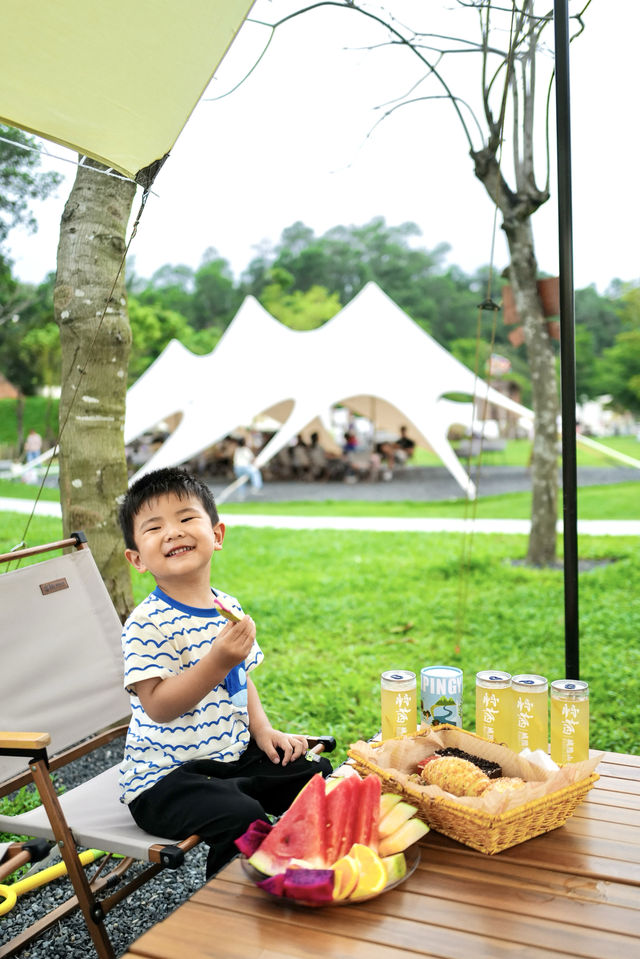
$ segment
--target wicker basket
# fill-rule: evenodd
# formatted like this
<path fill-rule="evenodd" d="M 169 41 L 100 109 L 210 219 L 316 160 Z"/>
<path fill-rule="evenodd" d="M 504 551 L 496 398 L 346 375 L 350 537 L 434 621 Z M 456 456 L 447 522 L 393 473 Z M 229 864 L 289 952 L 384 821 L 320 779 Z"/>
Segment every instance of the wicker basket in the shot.
<path fill-rule="evenodd" d="M 420 786 L 413 784 L 395 768 L 381 766 L 350 749 L 348 753 L 360 775 L 377 774 L 381 780 L 383 791 L 401 794 L 407 801 L 418 808 L 418 816 L 434 830 L 486 854 L 494 854 L 563 825 L 582 801 L 599 777 L 594 773 L 571 784 L 497 814 L 464 805 L 444 796 L 425 796 Z M 482 754 L 481 744 L 489 742 L 474 734 L 455 729 L 456 743 L 470 753 Z M 446 730 L 454 727 L 440 727 L 446 743 Z M 371 743 L 373 749 L 384 744 Z M 426 733 L 418 733 L 416 738 Z"/>

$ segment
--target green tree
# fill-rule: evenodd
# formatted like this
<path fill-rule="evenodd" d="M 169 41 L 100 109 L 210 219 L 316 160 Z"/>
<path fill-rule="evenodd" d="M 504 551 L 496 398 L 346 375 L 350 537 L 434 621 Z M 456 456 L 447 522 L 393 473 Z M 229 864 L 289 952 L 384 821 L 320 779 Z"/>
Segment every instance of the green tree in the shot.
<path fill-rule="evenodd" d="M 261 303 L 270 314 L 292 329 L 299 330 L 308 330 L 317 328 L 340 311 L 341 305 L 336 293 L 329 294 L 325 288 L 315 285 L 305 291 L 293 290 L 293 277 L 283 268 L 274 268 L 270 274 L 271 282 L 265 288 L 261 297 Z"/>
<path fill-rule="evenodd" d="M 242 295 L 235 285 L 233 275 L 228 262 L 219 255 L 215 249 L 209 248 L 205 253 L 200 266 L 195 273 L 195 287 L 193 299 L 193 315 L 191 322 L 194 329 L 199 330 L 214 327 L 221 332 L 228 326 L 240 306 Z"/>
<path fill-rule="evenodd" d="M 150 280 L 143 280 L 137 277 L 128 279 L 128 288 L 142 306 L 155 306 L 178 313 L 185 317 L 192 324 L 195 315 L 194 308 L 195 274 L 193 269 L 185 265 L 174 265 L 165 264 L 154 273 Z"/>
<path fill-rule="evenodd" d="M 172 339 L 177 339 L 187 346 L 194 333 L 185 317 L 173 310 L 154 305 L 144 305 L 134 297 L 129 297 L 128 302 L 129 319 L 132 333 L 132 345 L 128 371 L 128 380 L 130 384 L 136 381 L 139 377 L 157 357 Z"/>
<path fill-rule="evenodd" d="M 157 305 L 142 304 L 136 297 L 130 296 L 128 302 L 129 317 L 132 334 L 132 346 L 128 380 L 130 384 L 136 381 L 160 354 L 172 339 L 176 339 L 193 352 L 197 354 L 209 353 L 216 345 L 220 337 L 219 331 L 212 327 L 205 330 L 195 331 L 185 317 L 176 311 Z"/>
<path fill-rule="evenodd" d="M 60 357 L 59 344 L 54 343 L 58 333 L 51 329 L 46 333 L 42 332 L 53 322 L 53 305 L 52 300 L 53 274 L 36 287 L 13 280 L 7 264 L 7 278 L 4 282 L 0 270 L 0 352 L 2 356 L 2 372 L 24 395 L 34 395 L 40 387 L 59 383 L 59 363 Z M 40 342 L 46 354 L 39 357 L 37 342 L 42 335 Z M 2 304 L 4 290 L 6 298 Z"/>
<path fill-rule="evenodd" d="M 40 163 L 40 156 L 35 146 L 35 139 L 22 131 L 0 124 L 0 198 L 0 246 L 5 242 L 10 231 L 16 226 L 21 225 L 34 233 L 38 227 L 29 206 L 31 200 L 42 200 L 51 194 L 62 181 L 62 176 L 54 172 L 42 172 L 38 170 Z"/>
<path fill-rule="evenodd" d="M 618 296 L 601 296 L 593 285 L 575 292 L 575 314 L 576 328 L 586 329 L 591 335 L 591 341 L 594 354 L 599 355 L 606 348 L 612 346 L 621 328 L 620 313 L 616 301 L 623 291 L 618 291 Z"/>
<path fill-rule="evenodd" d="M 598 368 L 598 381 L 601 393 L 611 395 L 613 406 L 622 411 L 629 410 L 636 415 L 640 414 L 640 286 L 628 286 L 620 298 L 619 313 L 623 329 L 616 337 L 613 345 L 605 350 Z"/>

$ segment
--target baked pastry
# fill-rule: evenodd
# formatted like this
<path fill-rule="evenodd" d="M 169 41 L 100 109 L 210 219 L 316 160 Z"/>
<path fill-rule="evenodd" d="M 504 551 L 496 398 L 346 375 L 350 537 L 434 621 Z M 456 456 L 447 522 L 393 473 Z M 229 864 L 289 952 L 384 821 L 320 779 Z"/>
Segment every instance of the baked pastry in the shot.
<path fill-rule="evenodd" d="M 443 756 L 452 756 L 464 759 L 473 763 L 477 766 L 491 779 L 496 779 L 502 776 L 502 769 L 499 763 L 480 757 L 470 754 L 460 749 L 453 747 L 449 747 L 436 750 L 436 755 Z"/>
<path fill-rule="evenodd" d="M 482 794 L 484 796 L 495 793 L 503 793 L 508 792 L 522 788 L 526 785 L 525 781 L 518 777 L 503 777 L 489 782 Z"/>
<path fill-rule="evenodd" d="M 467 760 L 456 757 L 437 756 L 422 767 L 421 775 L 423 780 L 429 784 L 437 785 L 445 791 L 457 796 L 481 796 L 490 782 L 489 778 L 474 764 Z"/>

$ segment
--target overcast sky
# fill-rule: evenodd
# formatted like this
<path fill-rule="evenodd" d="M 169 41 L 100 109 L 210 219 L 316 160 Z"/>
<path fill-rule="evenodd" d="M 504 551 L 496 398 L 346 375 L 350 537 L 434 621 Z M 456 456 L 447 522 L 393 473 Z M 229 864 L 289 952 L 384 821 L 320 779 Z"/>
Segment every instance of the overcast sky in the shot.
<path fill-rule="evenodd" d="M 320 234 L 337 224 L 361 224 L 381 215 L 392 225 L 414 220 L 423 232 L 419 244 L 429 250 L 444 242 L 452 247 L 448 259 L 469 273 L 490 260 L 494 212 L 482 185 L 474 177 L 467 144 L 449 103 L 443 100 L 417 103 L 399 110 L 375 127 L 388 102 L 407 92 L 422 73 L 407 50 L 383 48 L 384 32 L 352 11 L 332 8 L 312 12 L 282 26 L 257 69 L 238 90 L 218 100 L 250 69 L 268 36 L 263 26 L 246 23 L 206 95 L 195 110 L 158 178 L 131 250 L 136 273 L 147 278 L 164 263 L 198 265 L 206 248 L 215 247 L 239 276 L 263 241 L 277 242 L 283 229 L 299 219 Z M 612 279 L 634 280 L 640 278 L 640 137 L 637 120 L 640 85 L 637 44 L 640 33 L 640 0 L 593 0 L 585 16 L 587 30 L 571 48 L 572 133 L 575 285 L 579 288 L 594 283 L 602 293 Z M 45 162 L 67 176 L 58 194 L 35 208 L 40 230 L 34 237 L 15 229 L 7 245 L 18 277 L 36 283 L 55 267 L 59 220 L 74 174 L 72 165 L 52 158 Z M 533 218 L 539 268 L 551 274 L 558 272 L 556 194 Z M 440 17 L 451 0 L 389 0 L 386 6 L 410 25 L 427 29 L 425 12 Z M 478 87 L 476 61 L 459 55 L 455 90 L 472 99 Z M 287 0 L 257 0 L 251 16 L 270 21 L 298 4 Z M 505 241 L 498 229 L 494 260 L 499 271 L 508 263 Z M 74 157 L 52 143 L 46 148 L 62 157 Z M 431 19 L 428 29 L 440 29 L 441 22 Z"/>

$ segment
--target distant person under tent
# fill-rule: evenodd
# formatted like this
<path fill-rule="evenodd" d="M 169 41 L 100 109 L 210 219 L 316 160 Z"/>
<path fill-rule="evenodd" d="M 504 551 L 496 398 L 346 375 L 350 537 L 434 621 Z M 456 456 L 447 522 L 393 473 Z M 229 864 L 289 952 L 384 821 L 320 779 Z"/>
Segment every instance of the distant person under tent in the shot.
<path fill-rule="evenodd" d="M 261 492 L 263 484 L 262 476 L 260 470 L 255 464 L 255 457 L 251 449 L 247 446 L 244 438 L 240 437 L 235 439 L 236 447 L 233 456 L 233 467 L 234 473 L 237 478 L 248 476 L 253 492 L 257 494 Z"/>
<path fill-rule="evenodd" d="M 400 426 L 400 437 L 395 441 L 384 441 L 376 445 L 376 452 L 382 456 L 386 464 L 386 468 L 382 474 L 383 480 L 391 480 L 393 477 L 393 467 L 397 465 L 404 466 L 413 455 L 416 443 L 407 435 L 407 426 Z"/>

